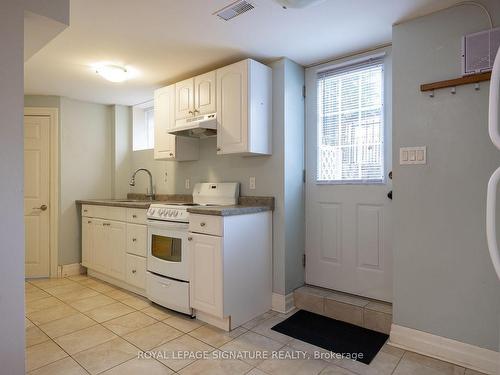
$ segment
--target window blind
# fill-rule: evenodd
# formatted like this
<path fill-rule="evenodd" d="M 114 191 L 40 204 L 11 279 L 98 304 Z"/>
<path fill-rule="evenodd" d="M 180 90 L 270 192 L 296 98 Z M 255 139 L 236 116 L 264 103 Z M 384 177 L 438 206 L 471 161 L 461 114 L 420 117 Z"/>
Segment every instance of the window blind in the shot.
<path fill-rule="evenodd" d="M 317 76 L 318 150 L 317 181 L 327 183 L 375 183 L 384 181 L 384 149 L 383 145 L 384 123 L 383 94 L 383 58 L 376 58 L 357 64 L 320 72 Z"/>

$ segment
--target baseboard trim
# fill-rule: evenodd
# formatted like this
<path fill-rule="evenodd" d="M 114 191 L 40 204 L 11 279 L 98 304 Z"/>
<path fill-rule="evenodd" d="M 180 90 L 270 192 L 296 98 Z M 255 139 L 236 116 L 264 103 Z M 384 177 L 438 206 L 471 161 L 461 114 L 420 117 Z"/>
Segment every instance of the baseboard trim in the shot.
<path fill-rule="evenodd" d="M 392 324 L 390 335 L 390 344 L 398 347 L 431 357 L 449 362 L 484 373 L 494 375 L 499 373 L 498 363 L 500 354 L 494 351 L 432 334 L 398 325 Z"/>
<path fill-rule="evenodd" d="M 278 293 L 272 293 L 272 310 L 275 311 L 282 313 L 287 313 L 291 311 L 295 308 L 293 296 L 293 292 L 286 295 L 276 294 Z"/>
<path fill-rule="evenodd" d="M 73 263 L 75 264 L 59 265 L 58 268 L 58 272 L 57 277 L 61 278 L 64 277 L 73 276 L 83 274 L 85 273 L 85 268 L 83 267 L 78 263 Z"/>

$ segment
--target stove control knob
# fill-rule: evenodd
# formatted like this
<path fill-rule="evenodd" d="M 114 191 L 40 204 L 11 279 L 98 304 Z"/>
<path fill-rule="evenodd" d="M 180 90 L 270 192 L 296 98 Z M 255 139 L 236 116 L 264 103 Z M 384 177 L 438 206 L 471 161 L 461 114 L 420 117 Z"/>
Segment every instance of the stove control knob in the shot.
<path fill-rule="evenodd" d="M 170 218 L 173 214 L 173 211 L 172 210 L 168 210 L 168 215 Z"/>
<path fill-rule="evenodd" d="M 174 217 L 177 217 L 179 212 L 177 211 L 174 212 Z"/>

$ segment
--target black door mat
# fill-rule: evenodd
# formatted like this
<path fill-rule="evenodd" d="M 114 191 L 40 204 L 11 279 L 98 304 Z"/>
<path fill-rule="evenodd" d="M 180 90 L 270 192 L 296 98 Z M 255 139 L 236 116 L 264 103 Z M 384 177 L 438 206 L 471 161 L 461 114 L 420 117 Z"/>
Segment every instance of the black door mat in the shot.
<path fill-rule="evenodd" d="M 282 322 L 272 327 L 272 330 L 303 341 L 327 350 L 345 358 L 353 359 L 368 365 L 376 355 L 389 337 L 388 335 L 374 331 L 348 323 L 337 320 L 303 310 L 300 310 Z"/>

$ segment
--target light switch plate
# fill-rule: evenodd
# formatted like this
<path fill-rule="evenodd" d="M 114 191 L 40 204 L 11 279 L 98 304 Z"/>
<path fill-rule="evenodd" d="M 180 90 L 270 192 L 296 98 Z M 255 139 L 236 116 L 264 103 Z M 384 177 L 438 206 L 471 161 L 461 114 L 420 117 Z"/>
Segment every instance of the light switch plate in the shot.
<path fill-rule="evenodd" d="M 422 146 L 418 147 L 400 147 L 400 165 L 417 165 L 426 164 L 426 146 Z"/>
<path fill-rule="evenodd" d="M 185 189 L 190 189 L 190 179 L 185 179 Z"/>
<path fill-rule="evenodd" d="M 249 180 L 249 189 L 252 190 L 256 189 L 256 178 L 254 177 L 250 177 Z"/>

